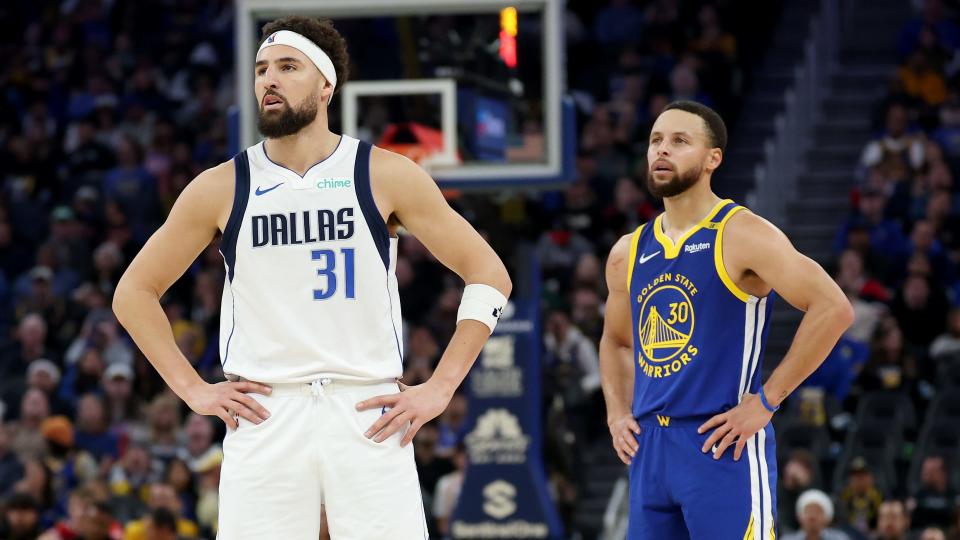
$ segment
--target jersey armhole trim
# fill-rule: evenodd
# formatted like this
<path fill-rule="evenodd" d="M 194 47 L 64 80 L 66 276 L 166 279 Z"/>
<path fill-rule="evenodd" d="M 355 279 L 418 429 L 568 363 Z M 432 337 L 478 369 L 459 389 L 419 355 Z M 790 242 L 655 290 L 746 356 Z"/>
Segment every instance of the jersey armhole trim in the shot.
<path fill-rule="evenodd" d="M 638 226 L 632 235 L 630 243 L 628 264 L 627 283 L 627 287 L 628 293 L 632 280 L 632 274 L 634 269 L 640 236 L 641 236 L 643 228 L 645 224 Z"/>
<path fill-rule="evenodd" d="M 731 217 L 745 208 L 741 206 L 736 206 L 729 211 L 719 223 L 717 227 L 716 239 L 714 253 L 714 261 L 717 274 L 726 287 L 735 297 L 744 302 L 749 302 L 750 295 L 743 291 L 736 285 L 727 272 L 723 261 L 722 240 L 726 224 Z"/>
<path fill-rule="evenodd" d="M 234 158 L 235 180 L 234 197 L 230 215 L 224 228 L 221 251 L 228 268 L 228 278 L 231 283 L 235 274 L 236 254 L 236 247 L 244 213 L 245 213 L 248 201 L 250 188 L 250 171 L 247 151 L 239 152 Z"/>
<path fill-rule="evenodd" d="M 355 168 L 355 189 L 359 205 L 379 254 L 384 264 L 385 269 L 389 272 L 390 266 L 390 255 L 389 232 L 372 195 L 372 185 L 370 171 L 370 165 L 372 158 L 372 144 L 360 140 L 357 150 Z"/>

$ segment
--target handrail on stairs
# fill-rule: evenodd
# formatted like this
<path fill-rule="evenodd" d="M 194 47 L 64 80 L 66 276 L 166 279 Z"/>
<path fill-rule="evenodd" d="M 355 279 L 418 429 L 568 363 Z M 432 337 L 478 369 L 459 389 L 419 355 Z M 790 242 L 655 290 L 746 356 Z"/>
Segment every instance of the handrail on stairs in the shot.
<path fill-rule="evenodd" d="M 755 188 L 748 198 L 748 204 L 776 224 L 781 225 L 785 222 L 787 202 L 796 194 L 797 182 L 802 169 L 803 155 L 812 147 L 812 134 L 829 82 L 830 75 L 834 72 L 838 57 L 843 4 L 848 4 L 853 0 L 822 0 L 820 12 L 811 22 L 811 30 L 805 42 L 803 60 L 794 67 L 795 77 L 793 86 L 785 90 L 785 107 L 783 112 L 777 115 L 774 122 L 774 134 L 764 142 L 764 159 L 754 169 Z"/>

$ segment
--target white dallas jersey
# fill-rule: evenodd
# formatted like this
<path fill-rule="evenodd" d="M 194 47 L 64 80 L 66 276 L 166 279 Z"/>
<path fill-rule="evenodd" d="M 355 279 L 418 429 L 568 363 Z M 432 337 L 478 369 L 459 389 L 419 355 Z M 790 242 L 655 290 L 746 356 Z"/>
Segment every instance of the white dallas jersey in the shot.
<path fill-rule="evenodd" d="M 224 373 L 269 383 L 306 382 L 322 377 L 349 379 L 390 379 L 402 375 L 401 313 L 395 273 L 396 239 L 391 237 L 372 197 L 369 174 L 370 145 L 344 135 L 332 155 L 311 167 L 303 177 L 271 161 L 262 142 L 235 156 L 236 184 L 233 207 L 224 232 L 221 249 L 227 271 L 221 309 L 220 352 Z"/>

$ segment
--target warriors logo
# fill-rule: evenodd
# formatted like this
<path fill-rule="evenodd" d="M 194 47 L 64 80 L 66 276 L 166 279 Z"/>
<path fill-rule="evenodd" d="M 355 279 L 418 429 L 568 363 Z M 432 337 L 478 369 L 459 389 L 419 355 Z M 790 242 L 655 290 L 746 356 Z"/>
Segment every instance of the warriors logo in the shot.
<path fill-rule="evenodd" d="M 686 292 L 676 285 L 665 285 L 656 289 L 647 296 L 641 308 L 641 325 L 639 329 L 641 349 L 648 360 L 656 363 L 668 361 L 680 353 L 689 341 L 694 329 L 695 316 L 692 304 Z"/>
<path fill-rule="evenodd" d="M 690 343 L 695 327 L 695 314 L 692 299 L 698 292 L 696 286 L 682 274 L 663 273 L 642 289 L 636 300 L 640 306 L 638 333 L 638 344 L 639 352 L 637 360 L 641 369 L 647 376 L 655 378 L 668 377 L 685 367 L 698 353 L 697 348 Z"/>

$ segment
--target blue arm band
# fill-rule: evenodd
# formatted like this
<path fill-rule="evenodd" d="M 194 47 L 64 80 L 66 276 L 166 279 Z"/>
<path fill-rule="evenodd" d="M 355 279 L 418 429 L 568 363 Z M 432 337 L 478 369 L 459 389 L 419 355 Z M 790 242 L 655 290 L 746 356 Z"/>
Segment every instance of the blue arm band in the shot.
<path fill-rule="evenodd" d="M 775 407 L 771 406 L 766 397 L 764 392 L 763 385 L 760 385 L 759 395 L 761 403 L 765 409 L 772 413 L 776 412 L 779 408 L 779 406 Z"/>

